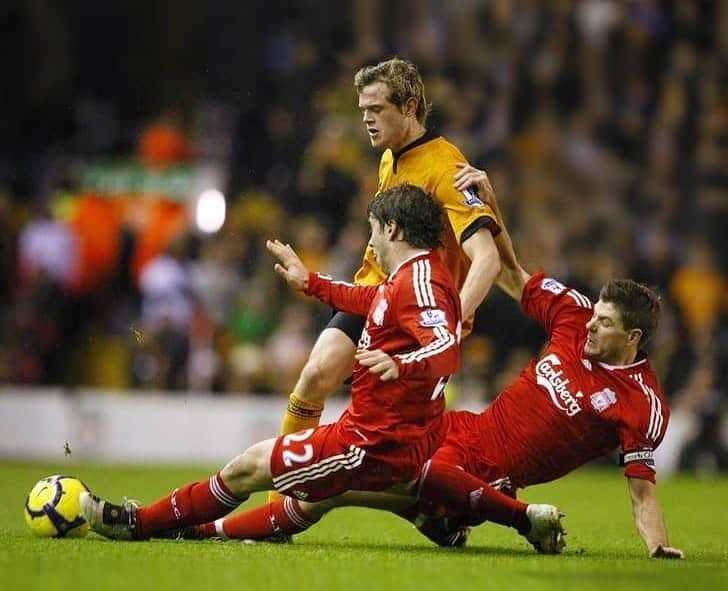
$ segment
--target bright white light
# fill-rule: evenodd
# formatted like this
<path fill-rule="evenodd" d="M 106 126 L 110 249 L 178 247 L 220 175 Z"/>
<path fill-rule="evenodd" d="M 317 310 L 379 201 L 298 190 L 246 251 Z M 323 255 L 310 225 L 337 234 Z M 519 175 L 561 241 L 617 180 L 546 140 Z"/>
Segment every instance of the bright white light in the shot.
<path fill-rule="evenodd" d="M 203 191 L 199 196 L 196 204 L 195 221 L 197 228 L 204 233 L 210 234 L 218 231 L 222 226 L 225 220 L 226 212 L 226 204 L 224 195 L 220 191 L 213 189 Z"/>

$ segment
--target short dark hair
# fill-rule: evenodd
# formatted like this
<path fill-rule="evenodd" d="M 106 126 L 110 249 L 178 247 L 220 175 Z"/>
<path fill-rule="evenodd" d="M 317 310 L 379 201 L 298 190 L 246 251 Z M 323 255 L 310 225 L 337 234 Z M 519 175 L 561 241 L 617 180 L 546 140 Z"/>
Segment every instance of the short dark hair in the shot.
<path fill-rule="evenodd" d="M 639 347 L 643 347 L 653 337 L 658 324 L 661 306 L 661 299 L 658 293 L 652 289 L 631 279 L 613 279 L 604 284 L 600 291 L 599 299 L 613 304 L 619 310 L 624 328 L 628 330 L 637 328 L 642 331 Z"/>
<path fill-rule="evenodd" d="M 395 221 L 403 232 L 403 239 L 411 246 L 417 248 L 435 249 L 442 245 L 442 238 L 444 229 L 443 212 L 441 205 L 429 194 L 419 187 L 408 183 L 404 183 L 390 188 L 377 195 L 370 203 L 367 210 L 368 214 L 374 217 L 383 226 L 391 221 Z"/>
<path fill-rule="evenodd" d="M 409 61 L 398 57 L 395 57 L 375 65 L 365 66 L 356 72 L 354 82 L 357 93 L 361 94 L 364 87 L 377 82 L 383 82 L 389 89 L 389 101 L 397 107 L 403 107 L 409 99 L 413 98 L 417 100 L 416 117 L 420 124 L 425 125 L 431 108 L 426 98 L 423 82 L 416 65 Z"/>

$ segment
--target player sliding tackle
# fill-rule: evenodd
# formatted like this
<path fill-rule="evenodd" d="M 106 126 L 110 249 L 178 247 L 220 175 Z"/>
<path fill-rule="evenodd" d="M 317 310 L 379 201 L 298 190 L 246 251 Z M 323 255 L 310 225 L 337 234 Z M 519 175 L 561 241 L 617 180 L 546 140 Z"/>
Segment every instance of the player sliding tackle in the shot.
<path fill-rule="evenodd" d="M 555 552 L 561 548 L 561 529 L 558 510 L 550 505 L 528 505 L 518 502 L 450 464 L 434 460 L 421 472 L 422 467 L 445 439 L 443 390 L 447 379 L 459 366 L 460 300 L 448 272 L 435 251 L 443 234 L 443 210 L 431 197 L 415 185 L 400 185 L 382 192 L 369 204 L 370 243 L 377 261 L 389 276 L 383 284 L 365 287 L 335 281 L 308 271 L 290 246 L 272 240 L 266 245 L 279 262 L 274 268 L 292 288 L 307 293 L 340 310 L 367 318 L 357 351 L 350 405 L 337 422 L 256 443 L 206 480 L 187 484 L 152 504 L 140 508 L 130 503 L 114 505 L 88 493 L 81 494 L 81 508 L 92 530 L 109 538 L 144 539 L 172 530 L 207 522 L 216 535 L 236 536 L 222 518 L 255 492 L 274 488 L 287 496 L 276 505 L 276 512 L 265 516 L 265 526 L 284 533 L 308 527 L 317 519 L 303 508 L 298 498 L 316 502 L 351 490 L 384 491 L 396 486 L 412 494 L 416 490 L 423 502 L 447 506 L 462 523 L 475 524 L 488 520 L 514 527 L 541 550 Z"/>
<path fill-rule="evenodd" d="M 659 297 L 649 289 L 631 280 L 613 280 L 604 285 L 596 304 L 577 291 L 539 273 L 530 276 L 519 264 L 485 172 L 463 164 L 454 181 L 459 191 L 474 183 L 495 209 L 504 231 L 495 239 L 503 262 L 499 286 L 520 303 L 525 313 L 543 325 L 550 339 L 546 348 L 482 413 L 446 412 L 447 439 L 433 456 L 432 464 L 457 466 L 512 495 L 520 488 L 557 479 L 585 463 L 621 447 L 636 528 L 653 558 L 683 558 L 683 552 L 670 546 L 655 486 L 653 451 L 660 443 L 667 427 L 669 411 L 657 379 L 642 348 L 656 329 L 659 312 Z M 468 531 L 456 509 L 439 517 L 422 518 L 416 506 L 403 513 L 403 499 L 375 494 L 350 493 L 318 503 L 303 503 L 299 506 L 312 522 L 336 506 L 357 505 L 392 510 L 414 521 L 425 535 L 440 545 L 463 545 Z M 300 522 L 283 525 L 275 519 L 283 510 L 280 502 L 276 502 L 226 519 L 215 527 L 210 524 L 180 532 L 183 537 L 225 536 L 260 539 L 281 531 L 290 535 L 306 529 Z"/>
<path fill-rule="evenodd" d="M 460 295 L 463 339 L 471 331 L 475 311 L 489 292 L 500 270 L 498 252 L 493 238 L 500 231 L 492 209 L 478 199 L 472 190 L 458 190 L 453 187 L 450 177 L 457 172 L 456 163 L 466 159 L 458 147 L 426 127 L 431 106 L 426 96 L 424 83 L 415 64 L 397 57 L 362 68 L 355 74 L 354 83 L 363 125 L 372 147 L 382 153 L 378 171 L 378 193 L 407 182 L 421 187 L 443 206 L 446 216 L 442 247 L 439 252 Z M 351 374 L 355 361 L 356 346 L 361 336 L 365 318 L 338 310 L 318 338 L 290 396 L 281 427 L 282 435 L 318 426 L 325 401 Z M 379 285 L 387 276 L 368 247 L 353 281 L 360 285 Z M 271 494 L 270 499 L 281 498 L 276 494 Z"/>

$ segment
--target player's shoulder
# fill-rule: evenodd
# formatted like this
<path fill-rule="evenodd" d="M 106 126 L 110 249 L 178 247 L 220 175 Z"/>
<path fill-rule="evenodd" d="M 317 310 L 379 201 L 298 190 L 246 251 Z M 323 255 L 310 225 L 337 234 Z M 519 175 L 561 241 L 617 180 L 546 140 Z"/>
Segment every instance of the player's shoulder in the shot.
<path fill-rule="evenodd" d="M 399 289 L 404 285 L 410 285 L 414 287 L 414 292 L 418 299 L 427 300 L 435 288 L 440 287 L 446 290 L 456 293 L 450 273 L 436 251 L 431 251 L 416 255 L 401 264 L 394 273 L 390 276 L 395 288 Z"/>
<path fill-rule="evenodd" d="M 449 286 L 453 283 L 450 271 L 445 263 L 440 256 L 437 251 L 433 250 L 427 255 L 426 259 L 432 270 L 432 279 Z"/>
<path fill-rule="evenodd" d="M 563 300 L 566 303 L 590 313 L 593 308 L 593 303 L 589 297 L 574 287 L 571 287 L 551 277 L 546 276 L 542 270 L 532 275 L 528 281 L 524 290 L 524 298 L 532 299 L 543 297 Z"/>
<path fill-rule="evenodd" d="M 413 255 L 398 265 L 395 271 L 390 276 L 390 278 L 399 282 L 412 280 L 415 276 L 422 281 L 440 280 L 444 274 L 449 272 L 435 250 L 420 252 Z"/>
<path fill-rule="evenodd" d="M 449 157 L 448 159 L 453 161 L 462 162 L 466 161 L 465 157 L 461 150 L 454 144 L 446 138 L 442 136 L 438 136 L 431 142 L 432 144 L 433 150 L 437 150 L 442 154 Z"/>
<path fill-rule="evenodd" d="M 448 172 L 454 170 L 456 162 L 466 162 L 465 157 L 459 149 L 445 138 L 441 136 L 435 136 L 420 147 L 418 154 L 421 162 L 426 160 L 427 166 L 431 172 L 440 173 Z"/>
<path fill-rule="evenodd" d="M 634 363 L 626 366 L 615 368 L 601 364 L 611 378 L 610 385 L 616 392 L 620 403 L 616 408 L 627 421 L 644 427 L 648 436 L 653 440 L 657 440 L 664 429 L 666 420 L 669 416 L 669 408 L 656 376 L 650 366 L 647 356 L 643 356 Z"/>

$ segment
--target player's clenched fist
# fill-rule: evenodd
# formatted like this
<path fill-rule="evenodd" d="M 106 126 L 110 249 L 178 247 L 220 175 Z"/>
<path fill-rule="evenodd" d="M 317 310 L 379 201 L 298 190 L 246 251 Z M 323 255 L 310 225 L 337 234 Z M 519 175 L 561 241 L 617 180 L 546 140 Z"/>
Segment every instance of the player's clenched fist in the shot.
<path fill-rule="evenodd" d="M 379 349 L 375 350 L 358 349 L 355 356 L 356 360 L 362 365 L 369 368 L 370 372 L 379 374 L 380 380 L 385 382 L 396 380 L 399 376 L 399 369 L 396 363 L 391 356 Z"/>
<path fill-rule="evenodd" d="M 309 271 L 304 265 L 296 253 L 289 244 L 284 244 L 277 240 L 266 240 L 266 246 L 268 250 L 279 262 L 274 265 L 275 272 L 284 278 L 290 287 L 303 292 L 308 286 Z"/>

